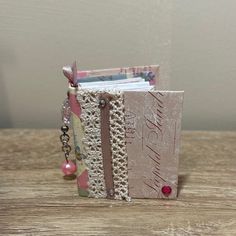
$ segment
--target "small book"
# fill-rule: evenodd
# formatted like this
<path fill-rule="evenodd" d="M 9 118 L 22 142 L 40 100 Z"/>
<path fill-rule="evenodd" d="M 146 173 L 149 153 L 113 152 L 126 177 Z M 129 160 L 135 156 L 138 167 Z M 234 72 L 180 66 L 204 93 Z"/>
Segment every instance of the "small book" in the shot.
<path fill-rule="evenodd" d="M 143 66 L 98 70 L 78 71 L 75 63 L 70 67 L 64 67 L 63 71 L 69 82 L 69 99 L 74 137 L 77 172 L 77 183 L 80 196 L 126 200 L 133 198 L 163 198 L 172 199 L 177 197 L 178 171 L 182 109 L 184 91 L 160 90 L 161 82 L 158 65 Z"/>

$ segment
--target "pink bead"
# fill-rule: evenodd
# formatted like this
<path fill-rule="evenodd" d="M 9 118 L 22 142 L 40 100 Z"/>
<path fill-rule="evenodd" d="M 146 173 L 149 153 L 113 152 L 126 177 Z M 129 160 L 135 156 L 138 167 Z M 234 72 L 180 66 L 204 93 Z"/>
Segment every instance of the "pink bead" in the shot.
<path fill-rule="evenodd" d="M 74 174 L 77 170 L 77 168 L 75 164 L 70 159 L 67 163 L 66 159 L 62 164 L 61 169 L 65 175 L 69 175 Z"/>
<path fill-rule="evenodd" d="M 162 189 L 162 193 L 167 197 L 171 194 L 172 190 L 170 186 L 166 185 L 168 186 L 163 186 Z"/>

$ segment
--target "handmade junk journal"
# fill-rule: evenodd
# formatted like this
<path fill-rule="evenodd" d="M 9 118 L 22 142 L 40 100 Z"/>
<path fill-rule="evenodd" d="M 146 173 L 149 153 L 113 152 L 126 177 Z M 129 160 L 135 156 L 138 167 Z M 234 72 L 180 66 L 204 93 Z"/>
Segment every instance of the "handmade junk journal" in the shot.
<path fill-rule="evenodd" d="M 64 67 L 63 71 L 69 83 L 67 107 L 64 103 L 64 114 L 70 112 L 70 120 L 73 128 L 75 148 L 76 172 L 79 195 L 88 197 L 130 200 L 132 198 L 165 198 L 172 199 L 177 197 L 178 174 L 181 122 L 184 91 L 170 91 L 162 88 L 158 65 L 142 66 L 98 70 L 78 71 L 75 64 Z"/>

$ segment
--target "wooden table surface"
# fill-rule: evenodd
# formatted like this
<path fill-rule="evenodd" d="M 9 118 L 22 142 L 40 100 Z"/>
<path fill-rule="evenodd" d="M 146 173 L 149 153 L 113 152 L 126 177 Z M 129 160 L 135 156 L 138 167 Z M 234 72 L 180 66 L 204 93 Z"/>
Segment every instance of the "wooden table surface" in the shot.
<path fill-rule="evenodd" d="M 0 130 L 0 235 L 7 235 L 120 235 L 223 235 L 236 235 L 236 132 L 182 132 L 182 146 L 180 160 L 179 185 L 179 196 L 177 200 L 134 200 L 130 203 L 122 201 L 98 200 L 78 197 L 75 181 L 67 181 L 63 179 L 59 167 L 63 159 L 58 139 L 59 131 L 55 130 Z"/>

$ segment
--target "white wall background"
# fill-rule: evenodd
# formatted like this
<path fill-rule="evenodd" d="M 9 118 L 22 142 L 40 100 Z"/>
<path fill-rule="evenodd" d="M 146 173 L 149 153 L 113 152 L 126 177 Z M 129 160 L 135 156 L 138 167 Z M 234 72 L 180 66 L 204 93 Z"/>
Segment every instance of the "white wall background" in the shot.
<path fill-rule="evenodd" d="M 235 93 L 236 85 L 236 0 L 200 0 L 196 1 L 182 0 L 118 0 L 12 0 L 0 0 L 0 127 L 28 127 L 45 128 L 58 127 L 60 123 L 60 105 L 65 96 L 67 84 L 60 68 L 76 59 L 81 69 L 114 67 L 130 65 L 161 63 L 162 77 L 170 81 L 172 89 L 185 90 L 183 129 L 236 130 L 236 97 Z"/>
<path fill-rule="evenodd" d="M 236 0 L 200 0 L 196 1 L 182 0 L 174 0 L 173 15 L 172 52 L 171 61 L 171 67 L 172 71 L 171 76 L 172 87 L 176 89 L 185 89 L 185 110 L 183 124 L 185 129 L 229 130 L 236 130 Z"/>

